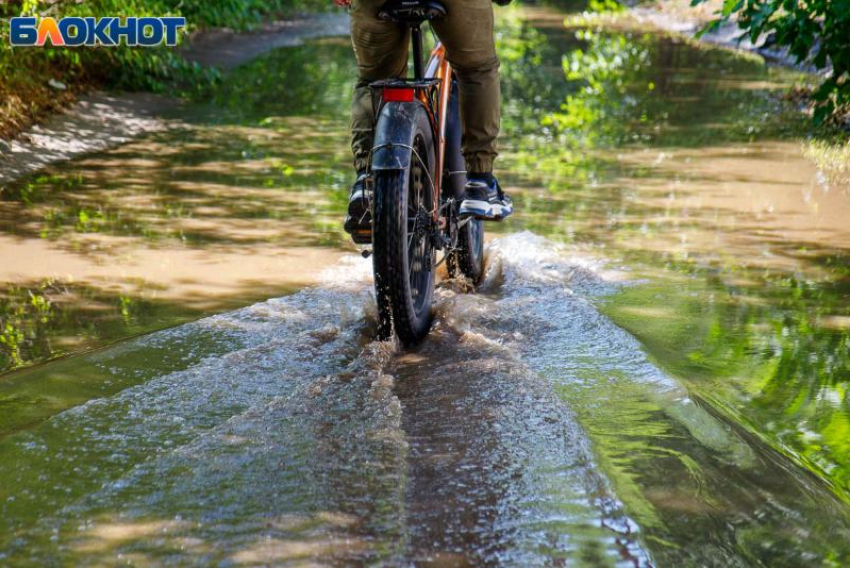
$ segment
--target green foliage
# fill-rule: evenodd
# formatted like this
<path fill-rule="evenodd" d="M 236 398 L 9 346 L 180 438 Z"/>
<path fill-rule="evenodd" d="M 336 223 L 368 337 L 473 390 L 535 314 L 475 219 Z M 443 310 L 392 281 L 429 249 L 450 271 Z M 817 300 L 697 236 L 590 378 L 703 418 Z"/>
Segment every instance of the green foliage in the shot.
<path fill-rule="evenodd" d="M 541 111 L 537 112 L 539 107 L 545 105 L 547 101 L 558 101 L 564 94 L 553 92 L 553 84 L 549 70 L 544 65 L 544 57 L 553 55 L 544 35 L 530 25 L 523 19 L 521 9 L 514 7 L 499 10 L 496 29 L 497 33 L 497 49 L 501 61 L 502 93 L 502 127 L 504 131 L 532 133 L 538 130 Z M 532 96 L 535 104 L 528 105 L 528 98 Z"/>
<path fill-rule="evenodd" d="M 798 62 L 809 61 L 818 69 L 831 68 L 827 77 L 813 95 L 817 105 L 814 119 L 819 123 L 843 106 L 850 104 L 850 0 L 809 0 L 802 2 L 795 0 L 725 0 L 718 19 L 706 29 L 716 28 L 720 23 L 735 17 L 740 28 L 755 42 L 763 35 L 771 35 L 777 44 L 788 48 Z M 694 6 L 708 0 L 692 0 Z"/>
<path fill-rule="evenodd" d="M 586 43 L 584 48 L 574 50 L 565 56 L 562 63 L 567 80 L 583 86 L 567 96 L 561 107 L 561 112 L 554 113 L 545 120 L 558 128 L 584 134 L 587 142 L 598 143 L 600 137 L 615 134 L 611 131 L 620 129 L 634 119 L 635 109 L 655 87 L 651 80 L 641 82 L 638 78 L 642 69 L 648 66 L 650 58 L 649 50 L 642 43 L 622 35 L 601 34 L 590 30 L 581 30 L 576 34 L 578 39 Z M 611 104 L 614 99 L 619 104 Z"/>
<path fill-rule="evenodd" d="M 836 493 L 850 500 L 850 416 L 846 411 L 847 378 L 850 374 L 850 330 L 823 324 L 828 318 L 846 314 L 846 286 L 807 281 L 791 275 L 764 278 L 755 270 L 751 285 L 730 287 L 723 279 L 711 277 L 705 282 L 686 279 L 627 289 L 604 307 L 617 323 L 636 335 L 665 367 L 687 380 L 694 393 L 768 441 L 807 468 L 833 482 Z M 670 268 L 690 270 L 689 266 L 670 263 Z M 653 310 L 633 310 L 637 307 L 653 306 Z"/>
<path fill-rule="evenodd" d="M 210 97 L 211 103 L 218 109 L 226 109 L 227 113 L 217 109 L 215 113 L 223 120 L 255 123 L 259 122 L 261 126 L 273 126 L 276 118 L 297 115 L 319 115 L 335 118 L 339 117 L 341 108 L 348 108 L 354 77 L 354 62 L 349 46 L 343 43 L 330 48 L 310 46 L 290 51 L 286 57 L 275 57 L 267 56 L 233 70 L 228 76 L 228 80 L 220 85 Z M 339 88 L 317 89 L 320 84 L 339 85 Z M 282 84 L 287 84 L 287 89 L 281 89 Z M 298 81 L 289 80 L 297 75 Z"/>
<path fill-rule="evenodd" d="M 49 78 L 58 79 L 67 84 L 94 80 L 103 84 L 129 89 L 160 91 L 172 86 L 203 89 L 218 78 L 218 73 L 187 62 L 170 48 L 132 48 L 125 46 L 110 49 L 48 48 L 41 49 L 13 48 L 8 44 L 8 25 L 0 25 L 0 101 L 13 94 L 25 98 L 33 90 L 42 89 Z M 236 29 L 248 29 L 261 23 L 264 17 L 298 9 L 317 9 L 328 4 L 319 0 L 19 0 L 12 0 L 0 6 L 0 20 L 18 15 L 61 16 L 186 16 L 189 31 L 199 28 L 225 26 Z"/>
<path fill-rule="evenodd" d="M 26 357 L 25 353 L 29 345 L 39 335 L 41 328 L 48 324 L 52 315 L 52 303 L 45 294 L 52 285 L 52 281 L 47 281 L 35 289 L 12 287 L 6 291 L 4 296 L 0 297 L 0 369 L 21 365 Z"/>
<path fill-rule="evenodd" d="M 238 29 L 244 29 L 252 27 L 261 22 L 266 15 L 301 10 L 319 11 L 328 7 L 331 3 L 323 0 L 158 0 L 156 1 L 174 11 L 178 10 L 182 15 L 186 16 L 190 23 L 203 26 L 228 27 Z"/>
<path fill-rule="evenodd" d="M 538 0 L 541 4 L 555 8 L 568 13 L 573 13 L 590 12 L 603 14 L 620 12 L 625 9 L 624 4 L 618 0 Z"/>
<path fill-rule="evenodd" d="M 603 13 L 617 13 L 625 10 L 624 6 L 617 0 L 589 0 L 588 5 L 588 10 L 592 12 Z"/>

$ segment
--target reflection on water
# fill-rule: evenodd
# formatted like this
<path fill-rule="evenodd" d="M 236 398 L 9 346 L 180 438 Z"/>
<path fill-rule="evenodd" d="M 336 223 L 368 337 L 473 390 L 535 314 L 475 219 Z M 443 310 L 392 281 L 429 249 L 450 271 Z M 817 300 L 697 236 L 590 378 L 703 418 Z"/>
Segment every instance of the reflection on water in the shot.
<path fill-rule="evenodd" d="M 60 167 L 5 191 L 0 206 L 0 238 L 23 251 L 3 279 L 23 283 L 3 295 L 3 316 L 22 363 L 74 348 L 61 343 L 80 322 L 91 322 L 92 344 L 142 325 L 148 315 L 220 310 L 226 300 L 242 300 L 317 281 L 316 266 L 335 266 L 316 285 L 291 295 L 8 376 L 0 384 L 0 495 L 0 562 L 144 563 L 359 563 L 661 565 L 705 564 L 718 566 L 844 564 L 850 557 L 850 474 L 846 389 L 850 343 L 848 195 L 804 157 L 798 140 L 806 125 L 779 97 L 795 76 L 746 57 L 614 24 L 603 29 L 565 28 L 561 14 L 507 9 L 498 25 L 506 95 L 500 176 L 519 205 L 512 222 L 488 227 L 495 233 L 531 229 L 490 243 L 487 279 L 477 295 L 456 293 L 449 282 L 439 289 L 436 326 L 428 342 L 408 353 L 371 341 L 374 323 L 368 261 L 320 252 L 345 242 L 338 227 L 350 176 L 343 109 L 351 86 L 351 55 L 345 41 L 329 40 L 276 52 L 232 74 L 209 104 L 183 109 L 180 128 Z M 76 285 L 26 266 L 33 250 L 79 276 Z M 623 266 L 637 283 L 618 285 L 604 266 Z M 64 311 L 64 294 L 86 298 L 86 311 Z"/>
<path fill-rule="evenodd" d="M 111 294 L 95 287 L 61 282 L 49 279 L 31 287 L 11 285 L 6 288 L 0 298 L 0 313 L 4 314 L 3 325 L 0 329 L 0 343 L 3 347 L 0 357 L 5 367 L 21 365 L 28 362 L 48 358 L 56 353 L 83 350 L 95 343 L 100 336 L 137 335 L 165 325 L 171 325 L 199 316 L 202 312 L 185 308 L 181 309 L 130 295 Z"/>
<path fill-rule="evenodd" d="M 353 82 L 348 45 L 330 40 L 274 53 L 231 73 L 208 105 L 182 108 L 170 131 L 152 135 L 110 151 L 76 160 L 0 190 L 0 280 L 15 284 L 6 288 L 0 311 L 0 370 L 99 345 L 108 341 L 282 293 L 315 281 L 315 272 L 339 256 L 326 250 L 348 245 L 339 222 L 345 208 L 348 181 L 347 120 L 341 114 Z M 316 92 L 323 80 L 328 88 Z"/>
<path fill-rule="evenodd" d="M 651 283 L 622 292 L 604 308 L 616 321 L 634 333 L 665 366 L 684 379 L 702 399 L 829 481 L 840 494 L 850 495 L 850 450 L 845 437 L 850 428 L 845 390 L 850 371 L 850 304 L 847 300 L 850 244 L 848 188 L 832 182 L 803 155 L 801 143 L 788 136 L 803 132 L 805 119 L 793 114 L 778 96 L 794 75 L 728 52 L 628 31 L 575 30 L 572 48 L 564 48 L 563 32 L 552 32 L 544 15 L 540 32 L 529 32 L 548 55 L 552 74 L 560 57 L 566 82 L 559 109 L 550 102 L 521 107 L 544 126 L 512 140 L 508 159 L 527 207 L 516 223 L 626 263 Z"/>

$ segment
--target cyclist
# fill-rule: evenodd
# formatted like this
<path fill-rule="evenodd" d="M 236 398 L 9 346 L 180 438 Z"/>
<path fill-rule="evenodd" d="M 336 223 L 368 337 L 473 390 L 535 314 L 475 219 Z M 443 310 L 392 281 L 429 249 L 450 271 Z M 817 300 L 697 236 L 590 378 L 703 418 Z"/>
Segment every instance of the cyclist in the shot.
<path fill-rule="evenodd" d="M 504 193 L 493 174 L 493 162 L 497 155 L 496 140 L 500 125 L 500 102 L 499 61 L 495 51 L 493 28 L 493 10 L 491 0 L 444 0 L 448 13 L 445 20 L 432 22 L 432 26 L 446 48 L 447 58 L 456 72 L 459 87 L 462 128 L 462 150 L 466 164 L 468 181 L 459 211 L 462 216 L 472 216 L 486 220 L 501 220 L 513 212 L 512 202 Z M 373 81 L 406 76 L 408 61 L 409 30 L 394 23 L 378 19 L 377 13 L 387 0 L 333 0 L 336 5 L 350 8 L 352 41 L 357 61 L 358 73 L 351 110 L 351 142 L 357 176 L 351 189 L 345 228 L 348 233 L 370 228 L 369 197 L 365 185 L 369 154 L 373 144 L 375 121 L 369 84 Z"/>

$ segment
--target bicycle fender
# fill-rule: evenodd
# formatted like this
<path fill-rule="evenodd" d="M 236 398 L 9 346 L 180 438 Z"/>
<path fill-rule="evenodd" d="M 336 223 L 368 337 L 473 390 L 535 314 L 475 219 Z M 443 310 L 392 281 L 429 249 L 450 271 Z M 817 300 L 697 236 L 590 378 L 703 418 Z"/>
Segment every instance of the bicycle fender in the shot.
<path fill-rule="evenodd" d="M 418 123 L 423 132 L 430 132 L 430 124 L 427 113 L 422 103 L 418 101 L 412 102 L 389 102 L 383 105 L 376 126 L 371 163 L 372 170 L 397 170 L 409 168 L 413 143 L 413 137 Z"/>

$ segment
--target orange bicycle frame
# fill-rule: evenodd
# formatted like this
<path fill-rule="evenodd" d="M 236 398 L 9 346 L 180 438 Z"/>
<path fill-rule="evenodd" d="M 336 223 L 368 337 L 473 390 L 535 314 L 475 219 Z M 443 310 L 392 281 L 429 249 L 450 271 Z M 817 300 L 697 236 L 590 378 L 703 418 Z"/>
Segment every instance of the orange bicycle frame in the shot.
<path fill-rule="evenodd" d="M 425 70 L 425 77 L 439 79 L 439 95 L 435 112 L 436 116 L 431 117 L 436 135 L 435 146 L 436 160 L 434 182 L 434 203 L 440 203 L 440 199 L 445 157 L 447 112 L 449 104 L 449 98 L 451 91 L 452 72 L 450 64 L 446 58 L 446 51 L 441 42 L 438 42 L 432 52 Z M 438 211 L 434 211 L 434 219 L 439 222 Z M 425 95 L 420 92 L 420 97 L 424 99 Z"/>

